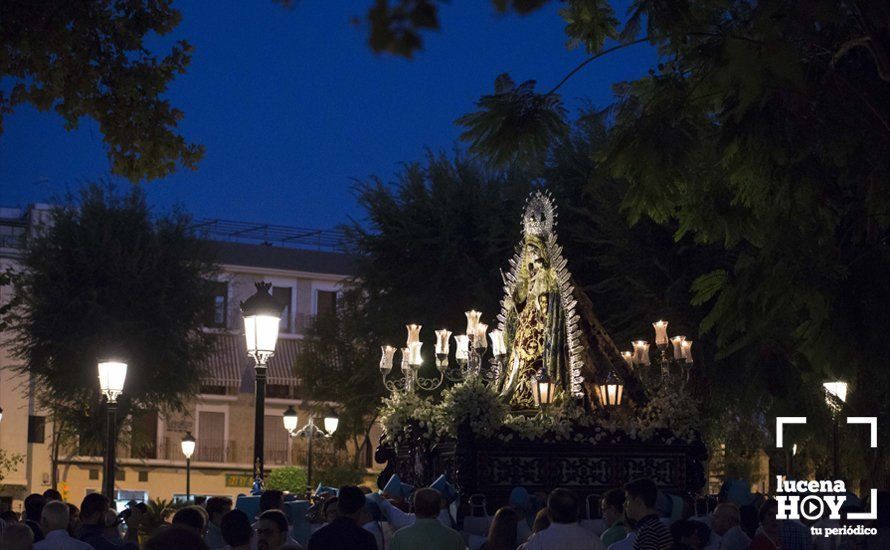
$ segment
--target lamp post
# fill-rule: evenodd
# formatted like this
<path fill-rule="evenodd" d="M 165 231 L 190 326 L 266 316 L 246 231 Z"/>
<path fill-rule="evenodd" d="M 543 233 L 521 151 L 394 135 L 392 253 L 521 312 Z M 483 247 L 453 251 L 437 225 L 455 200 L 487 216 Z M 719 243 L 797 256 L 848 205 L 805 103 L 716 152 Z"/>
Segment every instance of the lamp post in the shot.
<path fill-rule="evenodd" d="M 271 283 L 257 282 L 255 294 L 240 304 L 244 323 L 247 353 L 255 360 L 255 416 L 254 439 L 254 456 L 253 460 L 254 476 L 253 493 L 259 493 L 263 490 L 264 461 L 264 424 L 266 373 L 267 362 L 274 353 L 277 341 L 281 314 L 284 307 L 270 295 Z"/>
<path fill-rule="evenodd" d="M 100 389 L 107 401 L 107 431 L 103 486 L 103 493 L 112 503 L 115 501 L 114 492 L 116 449 L 116 418 L 117 398 L 122 394 L 127 372 L 127 363 L 116 360 L 101 360 L 98 364 L 98 373 Z"/>
<path fill-rule="evenodd" d="M 839 418 L 839 412 L 846 400 L 847 394 L 847 383 L 842 381 L 824 382 L 823 386 L 826 392 L 826 401 L 832 411 L 833 419 L 833 476 L 836 481 L 839 477 L 838 440 Z"/>
<path fill-rule="evenodd" d="M 284 427 L 292 438 L 299 436 L 308 438 L 307 484 L 306 496 L 307 501 L 311 495 L 313 460 L 313 441 L 316 434 L 330 439 L 338 427 L 339 419 L 334 415 L 324 417 L 324 429 L 320 428 L 314 423 L 314 418 L 310 415 L 306 425 L 301 429 L 297 431 L 298 420 L 297 411 L 290 405 L 283 415 L 283 419 Z"/>
<path fill-rule="evenodd" d="M 181 449 L 186 458 L 186 502 L 191 501 L 190 482 L 190 459 L 195 449 L 196 441 L 190 432 L 187 432 L 181 441 Z"/>

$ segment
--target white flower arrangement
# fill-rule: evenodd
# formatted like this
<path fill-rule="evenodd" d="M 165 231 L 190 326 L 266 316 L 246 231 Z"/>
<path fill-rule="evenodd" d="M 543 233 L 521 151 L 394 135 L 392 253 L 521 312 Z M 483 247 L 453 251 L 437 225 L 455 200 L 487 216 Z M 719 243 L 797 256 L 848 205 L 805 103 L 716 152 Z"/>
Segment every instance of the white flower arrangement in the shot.
<path fill-rule="evenodd" d="M 443 392 L 441 401 L 437 408 L 436 418 L 440 421 L 440 432 L 453 437 L 457 436 L 458 428 L 463 424 L 467 424 L 475 435 L 482 437 L 490 437 L 503 425 L 507 414 L 507 406 L 499 397 L 495 391 L 488 386 L 478 377 L 473 376 Z"/>

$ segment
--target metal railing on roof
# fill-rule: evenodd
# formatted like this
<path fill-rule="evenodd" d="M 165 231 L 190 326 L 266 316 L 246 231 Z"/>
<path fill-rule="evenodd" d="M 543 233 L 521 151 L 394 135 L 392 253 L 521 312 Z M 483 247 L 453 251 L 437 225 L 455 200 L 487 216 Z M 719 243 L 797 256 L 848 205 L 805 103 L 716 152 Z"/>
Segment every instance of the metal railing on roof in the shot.
<path fill-rule="evenodd" d="M 306 248 L 333 251 L 341 251 L 346 243 L 345 235 L 342 231 L 333 229 L 317 229 L 217 219 L 197 219 L 192 227 L 198 235 L 208 239 L 274 245 L 295 248 Z"/>

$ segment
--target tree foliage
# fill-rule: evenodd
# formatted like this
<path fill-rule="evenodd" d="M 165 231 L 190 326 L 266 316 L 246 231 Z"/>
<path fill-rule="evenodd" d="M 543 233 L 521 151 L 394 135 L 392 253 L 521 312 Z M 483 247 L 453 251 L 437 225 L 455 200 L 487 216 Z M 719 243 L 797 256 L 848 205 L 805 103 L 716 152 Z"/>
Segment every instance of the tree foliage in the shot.
<path fill-rule="evenodd" d="M 203 146 L 188 143 L 176 130 L 184 114 L 163 97 L 174 76 L 184 73 L 193 49 L 186 41 L 178 41 L 166 55 L 159 55 L 146 47 L 146 40 L 155 35 L 167 35 L 178 25 L 181 17 L 178 10 L 173 9 L 171 0 L 114 2 L 110 0 L 67 1 L 63 0 L 36 1 L 12 0 L 0 3 L 0 76 L 5 81 L 0 90 L 0 131 L 3 116 L 11 113 L 17 105 L 30 104 L 42 111 L 53 110 L 64 119 L 66 129 L 75 129 L 83 117 L 95 119 L 103 135 L 112 172 L 134 181 L 164 177 L 174 171 L 177 164 L 190 168 L 196 167 L 204 152 Z"/>
<path fill-rule="evenodd" d="M 14 277 L 14 302 L 5 319 L 12 332 L 11 347 L 20 364 L 8 367 L 31 376 L 37 400 L 87 446 L 90 440 L 101 442 L 104 422 L 103 407 L 96 376 L 97 358 L 115 356 L 124 357 L 129 366 L 123 396 L 119 399 L 120 419 L 136 408 L 181 408 L 199 386 L 201 363 L 209 348 L 201 327 L 210 295 L 208 279 L 216 270 L 205 243 L 192 235 L 190 218 L 180 211 L 152 220 L 143 192 L 136 187 L 123 194 L 108 186 L 88 185 L 65 205 L 52 209 L 50 221 L 25 239 L 20 271 Z"/>

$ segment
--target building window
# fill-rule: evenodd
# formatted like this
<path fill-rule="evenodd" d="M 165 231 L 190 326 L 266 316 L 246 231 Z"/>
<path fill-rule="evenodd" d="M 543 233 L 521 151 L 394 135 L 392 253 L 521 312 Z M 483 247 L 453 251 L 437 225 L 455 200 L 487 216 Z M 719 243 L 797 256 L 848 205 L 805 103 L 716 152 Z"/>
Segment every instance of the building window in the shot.
<path fill-rule="evenodd" d="M 332 316 L 336 315 L 337 303 L 337 291 L 316 290 L 316 313 L 317 317 Z"/>
<path fill-rule="evenodd" d="M 286 305 L 282 313 L 280 325 L 280 331 L 289 333 L 292 332 L 292 312 L 291 308 L 292 292 L 292 287 L 277 287 L 277 286 L 272 289 L 272 296 L 280 303 Z"/>
<path fill-rule="evenodd" d="M 288 398 L 292 397 L 291 387 L 287 385 L 275 384 L 269 384 L 266 388 L 266 398 Z"/>
<path fill-rule="evenodd" d="M 131 456 L 134 458 L 151 459 L 158 458 L 157 446 L 158 415 L 156 411 L 135 411 L 132 417 L 131 429 Z"/>
<path fill-rule="evenodd" d="M 45 417 L 30 415 L 28 422 L 28 443 L 45 443 Z"/>
<path fill-rule="evenodd" d="M 198 422 L 196 435 L 197 443 L 197 454 L 196 459 L 200 461 L 217 462 L 224 462 L 226 455 L 225 426 L 225 413 L 221 412 L 199 411 L 198 416 Z"/>
<path fill-rule="evenodd" d="M 138 473 L 138 478 L 139 482 L 147 482 L 148 480 L 148 475 L 149 475 L 148 471 L 141 471 L 139 472 Z"/>
<path fill-rule="evenodd" d="M 100 476 L 100 471 L 97 469 L 90 469 L 89 472 L 89 479 L 92 480 L 98 480 Z"/>
<path fill-rule="evenodd" d="M 264 457 L 266 462 L 270 464 L 288 464 L 288 451 L 289 435 L 285 429 L 281 420 L 281 414 L 277 415 L 266 415 L 264 427 Z"/>
<path fill-rule="evenodd" d="M 227 326 L 228 290 L 228 284 L 223 281 L 210 281 L 210 288 L 211 295 L 206 316 L 205 323 L 207 327 L 224 328 Z"/>
<path fill-rule="evenodd" d="M 119 469 L 115 470 L 115 477 L 116 481 L 125 481 L 126 479 L 125 471 L 122 469 Z"/>
<path fill-rule="evenodd" d="M 201 394 L 214 395 L 227 395 L 227 389 L 225 386 L 217 385 L 202 385 L 200 391 Z"/>

